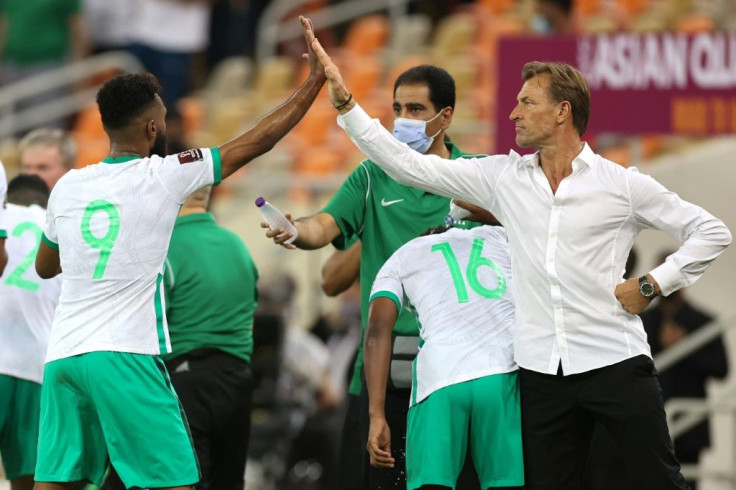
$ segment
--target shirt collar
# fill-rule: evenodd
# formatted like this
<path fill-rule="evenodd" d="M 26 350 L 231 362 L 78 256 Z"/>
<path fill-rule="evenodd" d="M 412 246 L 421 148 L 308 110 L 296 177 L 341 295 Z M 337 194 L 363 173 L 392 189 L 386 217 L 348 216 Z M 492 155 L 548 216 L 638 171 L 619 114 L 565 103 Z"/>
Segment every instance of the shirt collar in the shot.
<path fill-rule="evenodd" d="M 588 144 L 583 141 L 583 147 L 579 154 L 573 159 L 572 163 L 580 162 L 592 168 L 595 163 L 595 154 Z M 528 154 L 520 157 L 515 151 L 511 150 L 509 154 L 510 157 L 515 157 L 520 159 L 519 163 L 528 167 L 534 167 L 539 165 L 539 151 L 532 154 Z"/>
<path fill-rule="evenodd" d="M 115 164 L 128 162 L 134 160 L 138 160 L 142 158 L 139 156 L 127 155 L 125 156 L 121 156 L 116 158 L 108 157 L 102 160 L 103 163 L 110 164 Z"/>
<path fill-rule="evenodd" d="M 215 223 L 214 216 L 208 212 L 203 213 L 196 213 L 178 217 L 175 223 L 176 226 L 181 225 L 195 223 Z"/>

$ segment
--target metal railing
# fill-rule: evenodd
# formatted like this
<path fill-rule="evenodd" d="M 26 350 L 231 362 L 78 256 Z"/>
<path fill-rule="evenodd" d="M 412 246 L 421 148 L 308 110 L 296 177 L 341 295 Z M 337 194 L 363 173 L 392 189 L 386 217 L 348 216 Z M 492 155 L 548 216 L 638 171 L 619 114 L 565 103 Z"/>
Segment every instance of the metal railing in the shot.
<path fill-rule="evenodd" d="M 297 9 L 310 0 L 278 0 L 271 3 L 265 10 L 258 24 L 256 57 L 259 63 L 276 55 L 279 43 L 304 36 L 297 18 L 281 22 L 281 19 L 288 13 Z M 315 30 L 338 25 L 362 16 L 387 9 L 393 25 L 397 18 L 406 14 L 406 6 L 410 0 L 349 0 L 309 13 Z"/>
<path fill-rule="evenodd" d="M 724 393 L 716 400 L 708 399 L 673 398 L 667 401 L 665 406 L 670 434 L 673 439 L 687 432 L 713 414 L 729 414 L 736 425 L 736 386 Z M 673 346 L 657 355 L 654 359 L 657 369 L 660 373 L 665 371 L 729 330 L 736 326 L 736 318 L 732 318 L 728 321 L 723 322 L 716 320 L 697 330 Z M 733 434 L 731 462 L 728 468 L 703 469 L 702 463 L 682 465 L 681 471 L 686 478 L 698 481 L 706 477 L 730 482 L 736 489 L 736 434 Z"/>
<path fill-rule="evenodd" d="M 89 80 L 92 76 L 112 70 L 119 70 L 123 72 L 134 72 L 142 70 L 142 66 L 138 59 L 123 50 L 98 55 L 3 86 L 0 90 L 0 139 L 17 134 L 69 115 L 74 114 L 94 101 L 99 86 L 91 86 L 82 90 L 72 90 L 76 85 Z M 61 89 L 69 89 L 69 93 L 16 111 L 16 106 L 19 102 L 31 99 L 43 93 Z"/>

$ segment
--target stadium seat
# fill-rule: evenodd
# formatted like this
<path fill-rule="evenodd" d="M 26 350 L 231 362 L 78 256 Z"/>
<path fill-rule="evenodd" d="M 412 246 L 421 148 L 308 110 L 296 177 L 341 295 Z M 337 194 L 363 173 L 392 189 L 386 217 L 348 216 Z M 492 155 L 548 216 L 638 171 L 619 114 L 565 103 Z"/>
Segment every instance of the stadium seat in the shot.
<path fill-rule="evenodd" d="M 383 65 L 379 58 L 372 56 L 361 56 L 363 57 L 353 58 L 350 62 L 346 64 L 346 68 L 343 73 L 345 80 L 353 95 L 357 100 L 361 100 L 369 95 L 378 85 L 383 73 Z"/>
<path fill-rule="evenodd" d="M 253 69 L 253 63 L 249 58 L 242 56 L 230 57 L 221 61 L 215 66 L 210 74 L 206 85 L 204 89 L 206 96 L 223 97 L 240 96 L 247 89 Z"/>
<path fill-rule="evenodd" d="M 689 34 L 693 34 L 701 32 L 712 32 L 715 28 L 715 22 L 710 16 L 699 13 L 691 13 L 693 14 L 688 14 L 681 17 L 675 21 L 674 28 L 678 31 Z"/>
<path fill-rule="evenodd" d="M 177 107 L 182 117 L 185 135 L 189 136 L 202 130 L 204 122 L 206 110 L 205 104 L 200 98 L 192 96 L 188 96 L 177 100 Z"/>
<path fill-rule="evenodd" d="M 515 4 L 514 0 L 477 0 L 477 4 L 491 13 L 495 15 L 503 14 L 509 11 Z"/>
<path fill-rule="evenodd" d="M 465 48 L 470 46 L 473 42 L 476 34 L 476 26 L 473 18 L 470 14 L 464 13 L 457 13 L 444 18 L 437 25 L 434 37 L 432 50 L 435 60 L 442 60 L 450 58 L 458 54 L 462 53 Z"/>
<path fill-rule="evenodd" d="M 271 101 L 270 100 L 282 98 L 285 92 L 291 87 L 295 72 L 295 63 L 292 59 L 284 57 L 274 57 L 260 63 L 254 86 L 254 93 L 259 100 Z"/>
<path fill-rule="evenodd" d="M 431 21 L 426 15 L 420 14 L 414 14 L 399 17 L 394 24 L 391 34 L 390 40 L 385 54 L 386 60 L 390 63 L 395 63 L 405 57 L 426 52 L 426 48 L 432 26 Z"/>
<path fill-rule="evenodd" d="M 342 47 L 354 55 L 363 56 L 375 54 L 385 46 L 389 38 L 390 28 L 389 21 L 385 16 L 379 15 L 371 15 L 359 19 L 352 23 L 348 31 Z"/>

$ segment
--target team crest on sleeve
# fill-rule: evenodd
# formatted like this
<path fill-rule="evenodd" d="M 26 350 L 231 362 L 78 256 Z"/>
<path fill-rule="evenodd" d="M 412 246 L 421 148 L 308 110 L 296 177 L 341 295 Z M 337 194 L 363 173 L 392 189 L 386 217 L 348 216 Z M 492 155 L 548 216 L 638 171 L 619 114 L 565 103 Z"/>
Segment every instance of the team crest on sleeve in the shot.
<path fill-rule="evenodd" d="M 191 163 L 196 161 L 200 161 L 204 160 L 203 152 L 199 149 L 190 149 L 180 153 L 176 156 L 181 164 Z"/>

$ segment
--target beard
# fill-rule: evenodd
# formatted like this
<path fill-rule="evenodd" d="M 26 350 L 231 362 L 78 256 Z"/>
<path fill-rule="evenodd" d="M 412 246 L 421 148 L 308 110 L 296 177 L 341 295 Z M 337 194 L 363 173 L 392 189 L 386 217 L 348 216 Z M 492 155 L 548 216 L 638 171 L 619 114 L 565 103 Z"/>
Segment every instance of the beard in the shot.
<path fill-rule="evenodd" d="M 155 155 L 159 156 L 163 158 L 167 155 L 168 145 L 168 139 L 165 133 L 162 132 L 157 134 L 152 147 L 149 153 L 149 156 Z"/>

